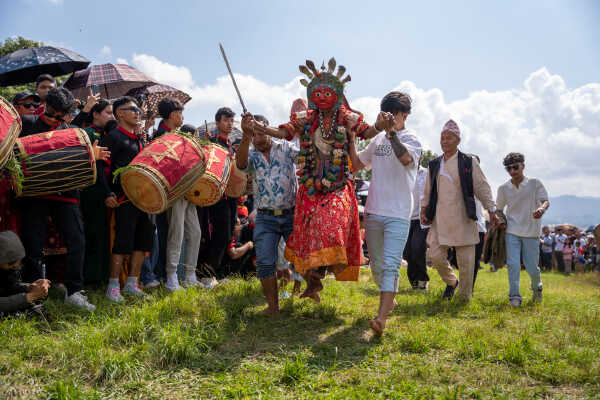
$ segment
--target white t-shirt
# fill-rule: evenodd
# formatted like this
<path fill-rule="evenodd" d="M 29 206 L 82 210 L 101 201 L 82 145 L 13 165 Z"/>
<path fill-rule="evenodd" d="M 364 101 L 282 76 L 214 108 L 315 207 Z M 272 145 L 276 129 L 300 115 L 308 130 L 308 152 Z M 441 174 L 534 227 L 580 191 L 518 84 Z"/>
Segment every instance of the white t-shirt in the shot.
<path fill-rule="evenodd" d="M 414 161 L 405 167 L 397 158 L 394 153 L 390 141 L 385 137 L 385 132 L 381 132 L 372 139 L 367 148 L 358 154 L 361 162 L 369 169 L 373 170 L 365 212 L 369 214 L 404 219 L 410 221 L 413 207 L 413 197 L 412 193 L 417 175 L 417 164 L 421 155 L 421 145 L 413 131 L 408 129 L 397 132 L 398 139 L 407 149 Z"/>
<path fill-rule="evenodd" d="M 556 234 L 555 237 L 556 244 L 555 247 L 555 251 L 557 251 L 562 252 L 565 244 L 566 243 L 568 239 L 567 235 L 563 233 L 564 234 Z"/>
<path fill-rule="evenodd" d="M 413 199 L 413 206 L 412 210 L 411 219 L 412 220 L 420 219 L 421 203 L 421 197 L 423 196 L 427 177 L 428 172 L 428 168 L 419 168 L 417 172 L 414 188 L 412 193 Z"/>
<path fill-rule="evenodd" d="M 506 232 L 513 235 L 523 237 L 533 237 L 537 238 L 541 235 L 542 219 L 534 219 L 533 212 L 540 206 L 542 201 L 548 200 L 548 194 L 542 183 L 538 179 L 524 177 L 518 188 L 509 180 L 498 188 L 498 193 L 496 201 L 498 210 L 503 210 L 506 206 L 507 227 Z"/>

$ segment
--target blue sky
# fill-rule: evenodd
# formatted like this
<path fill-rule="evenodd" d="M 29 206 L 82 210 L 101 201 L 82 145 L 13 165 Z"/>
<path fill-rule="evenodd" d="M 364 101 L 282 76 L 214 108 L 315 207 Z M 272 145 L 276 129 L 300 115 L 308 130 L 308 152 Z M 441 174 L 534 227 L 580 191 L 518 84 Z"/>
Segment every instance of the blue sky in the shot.
<path fill-rule="evenodd" d="M 129 59 L 134 52 L 153 55 L 169 63 L 188 67 L 199 85 L 212 81 L 225 70 L 216 46 L 220 40 L 225 44 L 236 72 L 246 73 L 273 84 L 282 84 L 297 75 L 297 65 L 307 58 L 321 60 L 333 56 L 347 67 L 354 79 L 348 90 L 349 96 L 379 96 L 400 79 L 408 79 L 425 88 L 440 87 L 449 100 L 461 98 L 474 90 L 501 90 L 520 86 L 528 74 L 543 66 L 563 77 L 569 87 L 600 81 L 600 1 L 450 1 L 419 2 L 397 1 L 381 2 L 253 1 L 203 2 L 181 1 L 136 1 L 12 0 L 0 4 L 0 38 L 19 35 L 34 39 L 66 45 L 97 63 L 113 61 L 118 57 Z M 104 45 L 112 47 L 110 57 L 99 53 Z"/>
<path fill-rule="evenodd" d="M 413 99 L 413 112 L 406 123 L 417 135 L 425 148 L 439 153 L 439 132 L 445 121 L 452 117 L 462 129 L 461 149 L 480 155 L 484 170 L 494 189 L 508 178 L 500 162 L 506 153 L 517 150 L 526 154 L 526 172 L 543 180 L 552 196 L 570 194 L 600 197 L 600 128 L 600 0 L 553 1 L 371 1 L 322 2 L 314 1 L 148 1 L 0 0 L 0 39 L 19 35 L 72 49 L 96 63 L 125 61 L 159 81 L 185 91 L 193 97 L 184 111 L 186 122 L 198 125 L 212 119 L 217 108 L 226 105 L 241 111 L 218 49 L 218 41 L 224 43 L 249 110 L 264 114 L 276 125 L 288 118 L 292 100 L 305 94 L 298 82 L 298 65 L 308 58 L 318 63 L 334 55 L 339 64 L 345 65 L 353 78 L 345 92 L 352 107 L 364 113 L 367 121 L 372 122 L 379 110 L 379 99 L 390 90 L 406 90 Z"/>

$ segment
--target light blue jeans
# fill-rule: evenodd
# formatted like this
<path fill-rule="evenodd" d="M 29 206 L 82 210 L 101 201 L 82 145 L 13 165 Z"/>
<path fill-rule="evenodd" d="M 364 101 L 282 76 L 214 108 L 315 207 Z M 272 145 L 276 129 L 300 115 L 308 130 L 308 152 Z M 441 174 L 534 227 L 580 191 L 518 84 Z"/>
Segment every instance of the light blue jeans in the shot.
<path fill-rule="evenodd" d="M 378 286 L 381 292 L 391 292 L 396 293 L 398 289 L 398 281 L 399 271 L 402 261 L 403 252 L 407 241 L 410 225 L 410 221 L 399 218 L 388 217 L 371 214 L 367 214 L 365 219 L 366 231 L 366 238 L 370 260 L 370 266 L 373 279 Z"/>
<path fill-rule="evenodd" d="M 531 279 L 531 286 L 532 290 L 542 289 L 541 274 L 538 266 L 539 256 L 539 238 L 534 238 L 522 237 L 506 233 L 507 258 L 509 286 L 509 299 L 517 298 L 521 300 L 520 291 L 521 252 L 522 254 L 524 263 L 527 271 Z"/>

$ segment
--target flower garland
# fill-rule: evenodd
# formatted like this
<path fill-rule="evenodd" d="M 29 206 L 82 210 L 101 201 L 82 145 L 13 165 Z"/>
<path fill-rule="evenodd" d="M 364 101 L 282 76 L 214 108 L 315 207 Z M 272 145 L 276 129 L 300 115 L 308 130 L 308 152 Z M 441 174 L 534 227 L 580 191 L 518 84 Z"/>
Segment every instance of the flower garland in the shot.
<path fill-rule="evenodd" d="M 330 154 L 331 165 L 322 178 L 319 172 L 315 172 L 317 154 L 317 150 L 311 132 L 311 124 L 306 124 L 301 138 L 301 149 L 298 156 L 299 169 L 297 173 L 300 178 L 300 182 L 307 187 L 307 191 L 309 195 L 313 195 L 317 192 L 322 193 L 327 193 L 335 191 L 345 186 L 349 175 L 348 164 L 348 156 L 346 128 L 338 125 L 334 137 L 333 149 Z M 332 125 L 337 122 L 337 112 L 331 123 Z M 319 115 L 319 125 L 322 126 L 323 122 Z M 330 128 L 329 137 L 334 129 Z"/>

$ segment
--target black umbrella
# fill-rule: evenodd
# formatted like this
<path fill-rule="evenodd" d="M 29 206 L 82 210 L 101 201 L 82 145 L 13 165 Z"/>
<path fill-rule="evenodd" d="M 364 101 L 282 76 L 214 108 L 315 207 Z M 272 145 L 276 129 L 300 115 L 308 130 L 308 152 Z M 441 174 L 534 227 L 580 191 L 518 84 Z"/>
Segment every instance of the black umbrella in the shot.
<path fill-rule="evenodd" d="M 34 82 L 39 75 L 44 74 L 49 74 L 53 76 L 61 76 L 81 69 L 85 69 L 90 63 L 90 61 L 78 54 L 66 49 L 48 46 L 44 46 L 18 50 L 0 58 L 0 86 L 7 86 L 16 85 Z"/>

